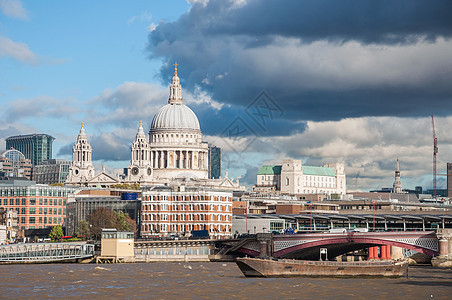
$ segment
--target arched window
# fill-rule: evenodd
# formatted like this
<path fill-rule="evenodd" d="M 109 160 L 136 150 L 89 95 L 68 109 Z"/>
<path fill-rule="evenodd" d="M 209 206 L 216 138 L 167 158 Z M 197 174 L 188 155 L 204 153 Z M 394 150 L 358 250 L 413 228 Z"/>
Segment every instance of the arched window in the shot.
<path fill-rule="evenodd" d="M 289 178 L 287 177 L 286 176 L 285 181 L 286 186 L 290 185 L 289 184 Z"/>

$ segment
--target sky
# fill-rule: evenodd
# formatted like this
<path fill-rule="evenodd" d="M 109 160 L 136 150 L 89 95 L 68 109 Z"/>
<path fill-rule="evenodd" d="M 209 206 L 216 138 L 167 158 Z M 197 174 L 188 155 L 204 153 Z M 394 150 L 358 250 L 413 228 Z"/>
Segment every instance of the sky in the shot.
<path fill-rule="evenodd" d="M 0 0 L 0 149 L 5 149 L 5 137 L 19 134 L 46 133 L 55 137 L 53 158 L 71 159 L 71 151 L 83 120 L 93 151 L 93 161 L 99 172 L 102 164 L 110 171 L 127 167 L 130 160 L 130 146 L 135 137 L 140 119 L 148 132 L 154 114 L 167 103 L 174 62 L 178 63 L 184 101 L 198 116 L 205 141 L 223 148 L 222 170 L 249 187 L 255 183 L 257 171 L 262 164 L 277 164 L 288 158 L 300 159 L 304 165 L 320 166 L 326 163 L 343 162 L 346 167 L 348 191 L 365 191 L 392 186 L 397 157 L 400 163 L 403 188 L 431 187 L 433 146 L 431 114 L 433 115 L 438 143 L 438 173 L 444 174 L 447 162 L 452 162 L 452 1 L 390 0 L 373 1 L 359 0 L 228 0 L 114 1 L 34 1 Z M 445 188 L 446 177 L 438 174 L 438 188 Z"/>

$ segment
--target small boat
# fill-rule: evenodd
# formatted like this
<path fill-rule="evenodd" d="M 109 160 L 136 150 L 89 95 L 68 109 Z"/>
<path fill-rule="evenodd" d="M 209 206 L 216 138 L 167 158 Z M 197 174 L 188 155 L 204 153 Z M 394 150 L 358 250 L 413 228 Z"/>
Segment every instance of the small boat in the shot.
<path fill-rule="evenodd" d="M 323 261 L 310 261 L 283 259 L 276 260 L 272 259 L 248 258 L 237 258 L 236 263 L 246 277 L 285 277 L 308 276 L 316 276 L 351 277 L 358 276 L 381 277 L 401 277 L 406 273 L 408 266 L 408 260 L 398 261 L 371 261 L 349 262 Z"/>

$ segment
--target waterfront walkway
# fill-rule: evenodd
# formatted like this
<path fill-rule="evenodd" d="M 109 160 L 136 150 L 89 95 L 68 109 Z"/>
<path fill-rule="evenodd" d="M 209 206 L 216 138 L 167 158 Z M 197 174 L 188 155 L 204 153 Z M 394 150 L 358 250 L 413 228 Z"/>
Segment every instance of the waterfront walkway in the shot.
<path fill-rule="evenodd" d="M 93 257 L 94 255 L 94 245 L 83 243 L 69 243 L 36 243 L 16 244 L 4 245 L 0 246 L 0 263 L 36 263 L 53 262 L 83 259 Z"/>

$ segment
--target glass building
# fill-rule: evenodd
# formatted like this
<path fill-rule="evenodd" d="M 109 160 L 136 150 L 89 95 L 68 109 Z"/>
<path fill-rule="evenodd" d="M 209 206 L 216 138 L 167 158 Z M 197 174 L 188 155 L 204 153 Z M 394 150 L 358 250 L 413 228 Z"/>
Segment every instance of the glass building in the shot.
<path fill-rule="evenodd" d="M 52 143 L 55 138 L 49 135 L 45 134 L 32 134 L 28 135 L 21 135 L 8 137 L 6 140 L 6 149 L 14 148 L 24 154 L 27 159 L 30 159 L 33 166 L 41 164 L 42 161 L 47 160 L 52 158 Z"/>
<path fill-rule="evenodd" d="M 39 165 L 33 166 L 33 179 L 36 183 L 41 184 L 46 184 L 65 183 L 69 173 L 69 168 L 71 165 L 71 161 L 60 159 L 50 159 L 44 161 Z"/>
<path fill-rule="evenodd" d="M 209 146 L 208 150 L 209 166 L 209 178 L 212 179 L 219 179 L 219 178 L 221 174 L 221 148 L 214 146 Z"/>

